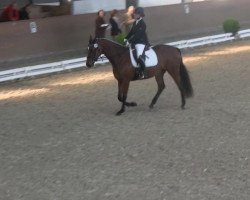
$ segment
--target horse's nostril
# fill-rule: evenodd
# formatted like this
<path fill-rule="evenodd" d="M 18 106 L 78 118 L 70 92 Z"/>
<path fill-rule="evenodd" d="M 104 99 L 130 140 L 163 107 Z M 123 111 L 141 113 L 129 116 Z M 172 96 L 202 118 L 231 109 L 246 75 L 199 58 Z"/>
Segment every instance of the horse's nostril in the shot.
<path fill-rule="evenodd" d="M 90 62 L 86 62 L 86 66 L 89 68 L 93 66 L 92 65 Z"/>

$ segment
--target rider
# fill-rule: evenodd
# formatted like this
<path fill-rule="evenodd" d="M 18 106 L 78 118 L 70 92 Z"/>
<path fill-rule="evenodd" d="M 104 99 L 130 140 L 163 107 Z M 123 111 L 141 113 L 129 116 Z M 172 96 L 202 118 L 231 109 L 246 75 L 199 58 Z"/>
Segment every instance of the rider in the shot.
<path fill-rule="evenodd" d="M 149 45 L 148 38 L 146 32 L 146 25 L 143 19 L 144 15 L 145 17 L 144 10 L 142 7 L 137 7 L 135 11 L 135 17 L 136 21 L 134 22 L 132 27 L 130 31 L 124 40 L 125 42 L 129 41 L 131 44 L 133 50 L 133 54 L 140 68 L 140 78 L 144 78 L 145 64 L 145 47 Z M 144 48 L 141 49 L 140 50 L 136 44 L 140 44 L 144 45 Z"/>

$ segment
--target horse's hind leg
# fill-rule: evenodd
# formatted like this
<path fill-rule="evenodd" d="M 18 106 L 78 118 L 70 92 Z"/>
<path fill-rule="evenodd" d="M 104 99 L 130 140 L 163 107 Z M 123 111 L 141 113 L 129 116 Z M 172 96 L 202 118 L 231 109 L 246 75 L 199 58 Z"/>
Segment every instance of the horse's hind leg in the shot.
<path fill-rule="evenodd" d="M 179 88 L 181 95 L 181 99 L 182 103 L 181 106 L 182 109 L 185 109 L 186 100 L 185 99 L 184 93 L 181 87 L 179 87 Z"/>
<path fill-rule="evenodd" d="M 172 76 L 174 80 L 177 85 L 180 92 L 181 98 L 181 108 L 184 109 L 185 109 L 185 106 L 186 102 L 184 93 L 183 89 L 181 85 L 181 82 L 179 72 L 176 76 Z"/>
<path fill-rule="evenodd" d="M 156 94 L 152 100 L 150 106 L 148 106 L 152 109 L 157 101 L 160 95 L 164 89 L 165 88 L 164 77 L 163 79 L 164 73 L 164 72 L 161 73 L 156 75 L 155 77 L 158 87 L 157 93 Z"/>
<path fill-rule="evenodd" d="M 179 70 L 177 70 L 179 68 L 173 68 L 175 69 L 174 71 L 172 70 L 173 71 L 168 71 L 171 76 L 175 82 L 178 87 L 179 91 L 180 91 L 181 99 L 181 108 L 184 109 L 185 109 L 185 106 L 186 102 L 184 92 L 181 86 L 181 79 Z"/>

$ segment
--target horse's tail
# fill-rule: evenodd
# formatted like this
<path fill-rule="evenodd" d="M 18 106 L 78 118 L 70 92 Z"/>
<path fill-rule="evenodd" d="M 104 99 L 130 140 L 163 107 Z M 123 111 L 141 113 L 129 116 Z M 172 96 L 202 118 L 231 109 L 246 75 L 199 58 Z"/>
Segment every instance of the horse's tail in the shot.
<path fill-rule="evenodd" d="M 180 69 L 181 87 L 183 90 L 185 96 L 188 97 L 192 97 L 193 95 L 193 90 L 189 75 L 189 74 L 186 67 L 183 62 L 182 57 L 182 55 L 181 58 Z M 180 55 L 181 55 L 181 51 L 179 49 Z"/>

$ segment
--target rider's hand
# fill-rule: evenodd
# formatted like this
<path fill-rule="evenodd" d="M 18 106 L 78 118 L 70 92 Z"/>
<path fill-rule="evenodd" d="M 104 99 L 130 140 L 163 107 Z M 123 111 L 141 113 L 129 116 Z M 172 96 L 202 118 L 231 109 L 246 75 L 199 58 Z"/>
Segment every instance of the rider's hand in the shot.
<path fill-rule="evenodd" d="M 110 25 L 108 24 L 101 24 L 100 27 L 104 27 L 106 28 Z"/>
<path fill-rule="evenodd" d="M 127 48 L 129 45 L 129 43 L 127 39 L 124 39 L 124 43 Z"/>

